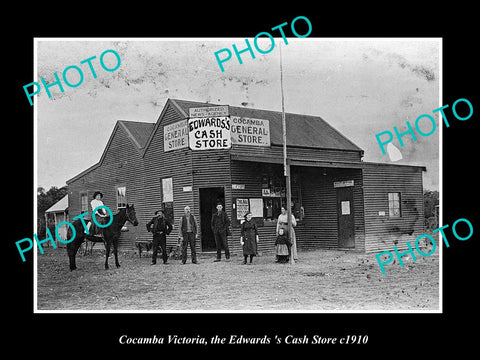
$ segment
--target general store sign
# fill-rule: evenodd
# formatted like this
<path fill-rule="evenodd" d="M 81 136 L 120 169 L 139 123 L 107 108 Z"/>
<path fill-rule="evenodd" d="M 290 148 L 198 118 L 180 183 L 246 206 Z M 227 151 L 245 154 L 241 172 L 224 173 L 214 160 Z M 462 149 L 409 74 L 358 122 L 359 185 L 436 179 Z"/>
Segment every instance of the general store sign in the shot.
<path fill-rule="evenodd" d="M 177 149 L 184 148 L 188 147 L 188 134 L 187 121 L 186 119 L 164 126 L 164 152 L 172 151 Z"/>
<path fill-rule="evenodd" d="M 240 117 L 238 116 L 231 116 L 231 129 L 232 143 L 239 145 L 259 146 L 270 147 L 270 137 L 269 120 Z"/>

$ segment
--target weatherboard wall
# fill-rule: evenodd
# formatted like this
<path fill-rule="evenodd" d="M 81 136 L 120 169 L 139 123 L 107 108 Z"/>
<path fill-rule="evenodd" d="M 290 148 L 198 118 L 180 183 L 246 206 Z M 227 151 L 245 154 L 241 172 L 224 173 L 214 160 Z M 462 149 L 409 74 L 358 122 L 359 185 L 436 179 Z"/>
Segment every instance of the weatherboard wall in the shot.
<path fill-rule="evenodd" d="M 407 249 L 406 240 L 414 246 L 416 237 L 424 233 L 424 207 L 423 200 L 422 167 L 417 167 L 386 165 L 375 165 L 365 164 L 363 168 L 363 184 L 365 215 L 365 230 L 366 242 L 365 251 L 370 252 L 376 252 L 390 250 L 395 246 L 399 249 Z M 401 197 L 401 217 L 389 217 L 388 196 L 389 192 L 399 192 Z"/>
<path fill-rule="evenodd" d="M 168 178 L 172 178 L 173 190 L 173 213 L 174 217 L 173 222 L 174 229 L 167 237 L 167 247 L 168 251 L 176 246 L 178 242 L 178 219 L 183 215 L 185 206 L 190 206 L 195 217 L 199 218 L 198 208 L 195 206 L 193 198 L 193 191 L 183 191 L 193 187 L 193 178 L 192 157 L 191 150 L 184 148 L 166 152 L 164 150 L 164 126 L 172 124 L 184 118 L 170 102 L 167 103 L 158 120 L 149 144 L 145 150 L 143 158 L 145 165 L 144 181 L 145 207 L 148 213 L 147 222 L 153 217 L 156 210 L 163 208 L 162 179 Z M 152 240 L 152 234 L 146 231 L 145 222 L 142 223 L 141 240 Z M 198 241 L 197 243 L 197 251 L 200 250 Z"/>
<path fill-rule="evenodd" d="M 134 204 L 139 223 L 144 223 L 146 210 L 143 190 L 144 186 L 143 176 L 144 170 L 143 161 L 137 149 L 128 138 L 127 133 L 117 124 L 114 129 L 101 161 L 89 170 L 72 179 L 68 183 L 69 217 L 73 218 L 81 213 L 81 192 L 88 192 L 88 211 L 90 216 L 92 210 L 90 205 L 94 191 L 100 191 L 104 194 L 103 203 L 110 208 L 114 215 L 118 212 L 116 196 L 116 186 L 126 186 L 126 199 L 128 204 Z M 126 227 L 127 231 L 121 233 L 119 244 L 120 248 L 133 248 L 135 239 L 140 237 L 142 233 L 141 225 L 136 227 L 127 222 Z"/>
<path fill-rule="evenodd" d="M 136 228 L 127 223 L 128 231 L 121 233 L 120 246 L 126 249 L 134 248 L 135 240 L 152 240 L 152 234 L 147 232 L 145 225 L 154 215 L 155 210 L 163 208 L 162 193 L 162 179 L 172 178 L 173 188 L 173 200 L 174 230 L 167 238 L 167 248 L 176 247 L 178 240 L 178 221 L 186 205 L 190 206 L 200 225 L 200 188 L 223 187 L 225 194 L 225 209 L 231 220 L 236 214 L 232 206 L 237 197 L 261 197 L 261 170 L 268 165 L 282 167 L 283 146 L 273 144 L 269 147 L 233 144 L 230 150 L 215 150 L 193 151 L 187 147 L 164 152 L 164 127 L 187 118 L 187 114 L 172 101 L 167 101 L 144 148 L 139 149 L 124 128 L 116 124 L 100 162 L 68 181 L 70 218 L 81 213 L 80 193 L 87 190 L 89 204 L 94 191 L 103 191 L 105 204 L 116 213 L 116 186 L 127 186 L 127 203 L 135 205 L 139 224 Z M 362 150 L 328 149 L 288 146 L 288 157 L 296 161 L 292 168 L 292 187 L 300 189 L 305 216 L 296 228 L 298 250 L 338 249 L 338 222 L 337 218 L 335 181 L 354 180 L 355 250 L 371 252 L 391 249 L 396 245 L 400 248 L 405 242 L 423 233 L 423 196 L 421 167 L 371 164 L 362 162 Z M 275 226 L 259 226 L 260 237 L 259 252 L 264 253 L 274 252 Z M 402 218 L 394 219 L 379 214 L 388 213 L 388 192 L 401 192 Z M 236 224 L 229 239 L 232 253 L 241 253 L 240 238 L 240 227 Z M 197 244 L 197 252 L 202 250 L 201 239 Z M 231 188 L 236 184 L 243 184 L 244 188 Z"/>
<path fill-rule="evenodd" d="M 365 247 L 365 237 L 362 188 L 362 177 L 360 169 L 346 169 L 311 167 L 298 166 L 293 168 L 293 171 L 298 173 L 302 183 L 302 204 L 305 210 L 305 216 L 297 231 L 298 242 L 301 249 L 338 249 L 338 229 L 337 196 L 336 189 L 333 182 L 352 180 L 354 181 L 353 192 L 353 204 L 352 209 L 354 216 L 355 247 L 352 249 L 362 251 Z"/>

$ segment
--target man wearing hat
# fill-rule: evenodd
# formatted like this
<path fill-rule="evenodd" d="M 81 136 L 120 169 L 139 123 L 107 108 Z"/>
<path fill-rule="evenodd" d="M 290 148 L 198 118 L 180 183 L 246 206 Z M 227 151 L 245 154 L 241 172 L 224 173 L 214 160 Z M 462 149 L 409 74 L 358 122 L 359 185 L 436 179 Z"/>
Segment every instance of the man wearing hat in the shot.
<path fill-rule="evenodd" d="M 230 221 L 225 211 L 223 211 L 223 207 L 221 203 L 218 203 L 216 207 L 217 211 L 212 214 L 211 224 L 211 228 L 213 232 L 216 245 L 217 255 L 214 261 L 215 262 L 221 261 L 221 250 L 223 246 L 225 253 L 225 257 L 228 261 L 230 257 L 227 236 L 230 231 Z"/>
<path fill-rule="evenodd" d="M 166 219 L 164 215 L 163 210 L 159 210 L 155 212 L 155 217 L 153 217 L 151 221 L 146 224 L 147 231 L 152 232 L 153 236 L 152 249 L 153 252 L 152 257 L 152 265 L 156 264 L 157 255 L 158 251 L 158 246 L 161 245 L 163 262 L 166 265 L 168 257 L 166 246 L 166 235 L 170 234 L 173 227 L 170 222 Z"/>
<path fill-rule="evenodd" d="M 105 209 L 105 208 L 98 209 L 94 214 L 93 213 L 97 207 L 104 206 L 104 204 L 102 200 L 103 196 L 103 192 L 97 191 L 93 194 L 93 199 L 91 202 L 92 213 L 98 223 L 104 225 L 102 224 L 106 224 L 106 219 L 108 215 Z M 92 235 L 96 235 L 97 236 L 101 235 L 101 228 L 97 227 L 94 223 L 93 228 Z M 93 218 L 87 225 L 87 229 L 90 230 L 90 228 L 93 222 Z"/>

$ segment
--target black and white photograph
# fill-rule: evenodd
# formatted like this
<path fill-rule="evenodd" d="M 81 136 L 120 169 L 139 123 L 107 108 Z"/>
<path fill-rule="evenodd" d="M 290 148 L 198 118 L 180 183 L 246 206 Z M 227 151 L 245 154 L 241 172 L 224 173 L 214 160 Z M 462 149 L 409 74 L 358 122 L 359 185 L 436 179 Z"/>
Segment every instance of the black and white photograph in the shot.
<path fill-rule="evenodd" d="M 334 11 L 318 3 L 309 10 L 302 4 L 269 4 L 267 12 L 244 4 L 91 4 L 57 7 L 53 3 L 8 13 L 13 21 L 5 21 L 5 117 L 3 170 L 5 249 L 3 297 L 6 303 L 5 351 L 34 349 L 34 356 L 65 357 L 215 356 L 280 357 L 305 356 L 430 356 L 451 349 L 469 350 L 475 343 L 474 319 L 479 225 L 475 192 L 478 145 L 478 67 L 476 63 L 473 10 L 462 4 L 432 7 L 420 4 L 390 4 L 380 9 L 369 4 L 342 4 Z"/>
<path fill-rule="evenodd" d="M 271 312 L 328 312 L 375 311 L 436 312 L 441 311 L 439 239 L 437 231 L 439 214 L 439 118 L 441 73 L 441 38 L 364 38 L 360 39 L 272 38 L 265 36 L 252 44 L 244 39 L 36 39 L 37 78 L 42 88 L 36 98 L 38 238 L 45 239 L 49 230 L 53 240 L 43 243 L 44 253 L 36 252 L 36 311 Z M 110 208 L 95 211 L 95 216 L 111 225 L 99 227 L 91 214 L 100 205 Z M 214 55 L 219 50 L 218 59 L 235 54 L 221 65 Z M 422 252 L 409 251 L 408 242 Z M 428 109 L 429 117 L 417 120 Z M 57 84 L 54 73 L 63 75 Z M 430 236 L 414 241 L 424 233 Z"/>

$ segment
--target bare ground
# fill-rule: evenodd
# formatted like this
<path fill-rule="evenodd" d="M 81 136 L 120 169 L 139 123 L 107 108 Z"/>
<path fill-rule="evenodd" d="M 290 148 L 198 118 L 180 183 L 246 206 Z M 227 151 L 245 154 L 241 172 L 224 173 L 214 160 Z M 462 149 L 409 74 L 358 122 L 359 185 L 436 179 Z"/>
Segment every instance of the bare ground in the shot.
<path fill-rule="evenodd" d="M 411 258 L 403 257 L 405 266 L 401 267 L 398 262 L 387 265 L 385 276 L 381 273 L 374 254 L 327 250 L 299 252 L 299 261 L 294 265 L 274 263 L 274 254 L 269 254 L 255 257 L 252 265 L 242 265 L 242 256 L 232 256 L 229 262 L 213 263 L 214 255 L 200 255 L 198 266 L 189 262 L 183 266 L 179 260 L 171 260 L 164 266 L 160 258 L 155 266 L 150 266 L 151 258 L 131 252 L 119 252 L 120 269 L 115 268 L 113 256 L 109 259 L 110 270 L 104 270 L 104 251 L 97 250 L 90 256 L 77 255 L 77 270 L 71 272 L 68 268 L 68 260 L 65 249 L 46 249 L 45 254 L 37 254 L 37 310 L 148 310 L 162 311 L 203 310 L 230 311 L 241 310 L 281 311 L 296 310 L 320 311 L 343 310 L 353 311 L 414 310 L 439 310 L 439 260 L 438 251 L 429 257 L 418 256 L 415 262 Z"/>

